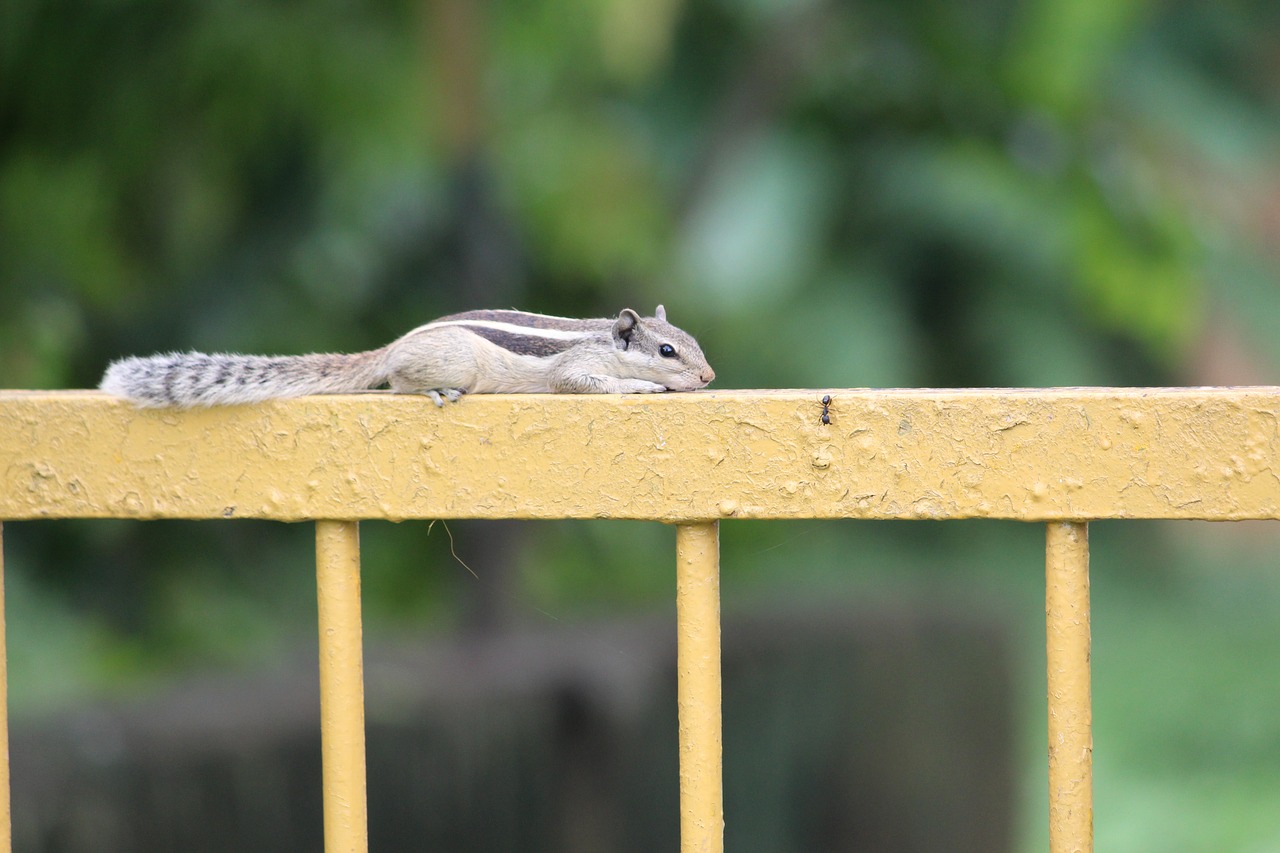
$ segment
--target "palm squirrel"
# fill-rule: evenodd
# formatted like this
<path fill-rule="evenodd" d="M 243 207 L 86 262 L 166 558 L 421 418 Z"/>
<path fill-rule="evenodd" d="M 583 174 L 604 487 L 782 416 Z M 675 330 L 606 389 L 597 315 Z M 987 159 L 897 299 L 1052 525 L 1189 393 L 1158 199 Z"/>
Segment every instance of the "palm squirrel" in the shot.
<path fill-rule="evenodd" d="M 108 367 L 99 388 L 145 407 L 184 407 L 241 404 L 303 395 L 349 393 L 388 385 L 393 392 L 426 395 L 439 406 L 466 393 L 641 393 L 696 390 L 713 381 L 715 374 L 694 337 L 667 322 L 664 308 L 659 304 L 653 317 L 642 317 L 627 307 L 614 319 L 569 319 L 510 310 L 476 311 L 450 315 L 418 327 L 383 348 L 352 354 L 314 354 L 293 356 L 181 353 L 120 359 Z"/>

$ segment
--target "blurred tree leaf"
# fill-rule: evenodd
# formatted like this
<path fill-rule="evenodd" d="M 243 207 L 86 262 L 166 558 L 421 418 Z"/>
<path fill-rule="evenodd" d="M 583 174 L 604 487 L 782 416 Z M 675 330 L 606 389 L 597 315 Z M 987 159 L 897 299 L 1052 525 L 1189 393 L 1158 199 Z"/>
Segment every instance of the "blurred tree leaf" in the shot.
<path fill-rule="evenodd" d="M 1049 110 L 1062 118 L 1076 119 L 1097 107 L 1099 86 L 1114 73 L 1123 56 L 1123 50 L 1153 4 L 1146 0 L 1079 0 L 1072 2 L 1057 0 L 1033 0 L 1020 7 L 1007 70 L 1012 87 L 1024 101 Z"/>
<path fill-rule="evenodd" d="M 719 313 L 757 312 L 769 304 L 795 297 L 795 291 L 812 273 L 819 258 L 818 247 L 830 209 L 830 197 L 820 175 L 829 170 L 828 158 L 820 148 L 794 137 L 776 135 L 760 139 L 736 152 L 729 162 L 721 163 L 699 204 L 693 210 L 685 232 L 681 256 L 682 277 L 698 288 Z"/>

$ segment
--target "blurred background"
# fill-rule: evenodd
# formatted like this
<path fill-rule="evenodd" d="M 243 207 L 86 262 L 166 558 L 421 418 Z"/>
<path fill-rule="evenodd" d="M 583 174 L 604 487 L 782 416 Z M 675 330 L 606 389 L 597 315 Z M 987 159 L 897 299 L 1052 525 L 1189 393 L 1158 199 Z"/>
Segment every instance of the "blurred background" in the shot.
<path fill-rule="evenodd" d="M 282 353 L 373 348 L 440 314 L 490 306 L 590 317 L 665 304 L 673 322 L 697 335 L 718 374 L 714 388 L 1274 384 L 1280 360 L 1280 6 L 1266 1 L 1153 3 L 1136 0 L 853 0 L 336 1 L 10 0 L 0 12 L 0 385 L 9 388 L 94 388 L 107 361 L 120 355 L 184 348 Z M 962 810 L 991 829 L 971 849 L 1044 850 L 1043 527 L 995 523 L 723 523 L 726 630 L 726 731 L 772 731 L 768 756 L 726 743 L 728 841 L 732 850 L 872 849 L 830 838 L 893 838 L 878 849 L 939 849 L 901 842 L 906 827 L 946 821 L 922 782 L 941 771 L 953 790 L 979 779 L 983 800 Z M 527 820 L 511 816 L 506 843 L 438 829 L 442 849 L 529 849 L 545 829 L 546 849 L 605 849 L 608 826 L 675 825 L 674 728 L 635 709 L 672 705 L 668 663 L 674 534 L 658 523 L 363 524 L 371 713 L 371 821 L 413 819 L 394 792 L 421 785 L 461 821 L 498 801 L 476 756 L 524 756 Z M 292 737 L 314 763 L 314 576 L 311 526 L 241 523 L 30 522 L 5 526 L 17 821 L 30 849 L 72 850 L 125 821 L 98 793 L 63 803 L 83 767 L 131 766 L 127 790 L 172 793 L 177 771 L 138 769 L 209 740 L 202 713 L 234 752 Z M 1280 850 L 1280 537 L 1275 525 L 1108 522 L 1092 524 L 1097 846 L 1120 851 Z M 778 768 L 814 765 L 822 751 L 795 732 L 885 737 L 875 720 L 901 728 L 886 755 L 867 751 L 780 794 Z M 287 797 L 265 782 L 268 750 L 248 772 L 264 826 L 303 802 L 297 833 L 318 832 L 318 781 L 305 771 Z M 503 669 L 468 679 L 478 648 L 500 661 L 543 648 L 525 706 L 543 711 L 502 723 Z M 841 829 L 832 813 L 919 798 L 889 829 Z M 823 729 L 804 709 L 880 708 Z M 378 760 L 434 755 L 392 786 Z M 970 750 L 946 766 L 939 732 Z M 777 646 L 797 623 L 811 627 L 795 648 Z M 569 812 L 547 795 L 550 765 Z M 780 797 L 791 815 L 763 825 Z M 772 700 L 781 716 L 752 722 Z M 428 735 L 402 727 L 430 716 Z M 893 679 L 930 672 L 927 686 Z"/>

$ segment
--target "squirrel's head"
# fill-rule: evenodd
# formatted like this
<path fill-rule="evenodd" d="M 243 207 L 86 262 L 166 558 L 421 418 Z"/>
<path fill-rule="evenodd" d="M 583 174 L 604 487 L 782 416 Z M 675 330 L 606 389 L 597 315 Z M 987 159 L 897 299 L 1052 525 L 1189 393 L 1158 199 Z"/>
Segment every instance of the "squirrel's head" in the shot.
<path fill-rule="evenodd" d="M 613 343 L 620 356 L 619 360 L 629 368 L 632 378 L 648 380 L 665 386 L 672 391 L 689 391 L 704 387 L 716 377 L 699 345 L 692 336 L 667 322 L 665 308 L 659 304 L 653 317 L 641 317 L 629 307 L 620 312 L 612 328 Z"/>

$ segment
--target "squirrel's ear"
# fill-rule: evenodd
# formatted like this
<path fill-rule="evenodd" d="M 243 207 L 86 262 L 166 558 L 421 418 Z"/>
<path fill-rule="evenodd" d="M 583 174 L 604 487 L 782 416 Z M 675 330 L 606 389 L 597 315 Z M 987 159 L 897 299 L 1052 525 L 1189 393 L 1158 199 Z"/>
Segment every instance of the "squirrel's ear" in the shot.
<path fill-rule="evenodd" d="M 661 321 L 666 322 L 667 319 L 665 309 L 663 305 L 659 304 L 656 309 L 655 314 L 655 318 Z"/>
<path fill-rule="evenodd" d="M 620 312 L 612 330 L 615 346 L 619 349 L 626 350 L 629 346 L 635 331 L 641 321 L 638 314 L 630 308 L 625 308 Z"/>

